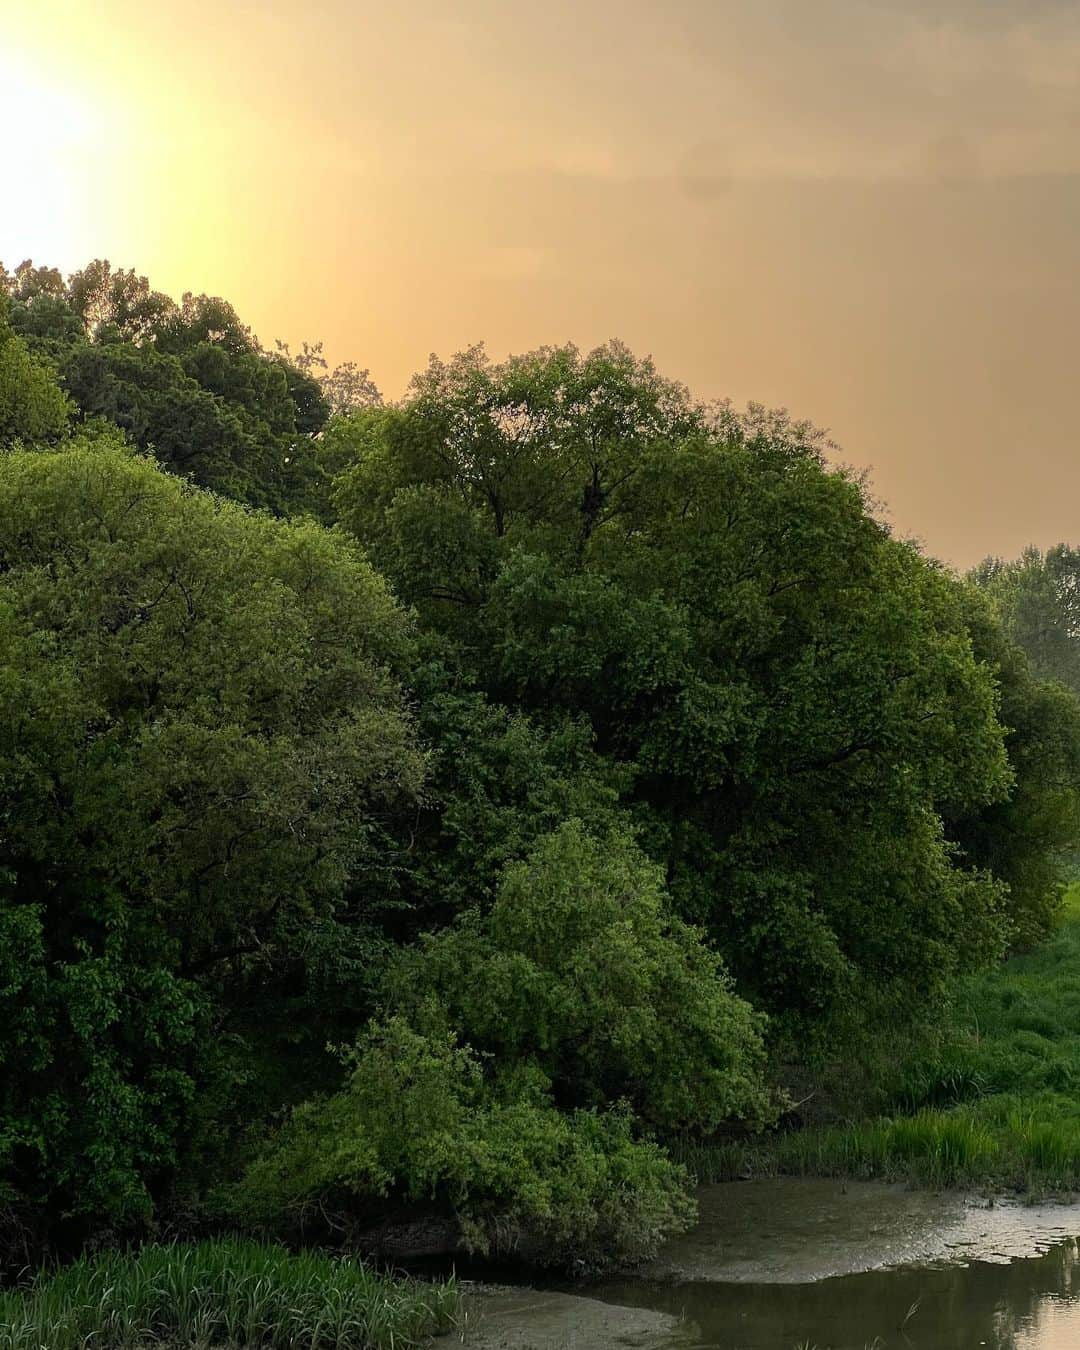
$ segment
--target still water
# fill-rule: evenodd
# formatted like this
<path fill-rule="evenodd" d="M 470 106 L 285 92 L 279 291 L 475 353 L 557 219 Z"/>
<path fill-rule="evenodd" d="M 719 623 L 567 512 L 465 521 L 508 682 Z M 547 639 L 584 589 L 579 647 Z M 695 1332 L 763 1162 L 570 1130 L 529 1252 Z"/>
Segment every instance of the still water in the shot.
<path fill-rule="evenodd" d="M 633 1276 L 561 1291 L 506 1291 L 475 1299 L 468 1343 L 480 1350 L 730 1350 L 791 1350 L 800 1345 L 823 1350 L 969 1350 L 1080 1350 L 1080 1206 L 1029 1206 L 941 1196 L 872 1184 L 780 1179 L 707 1187 L 700 1193 L 701 1223 L 689 1234 L 670 1245 L 656 1263 Z"/>

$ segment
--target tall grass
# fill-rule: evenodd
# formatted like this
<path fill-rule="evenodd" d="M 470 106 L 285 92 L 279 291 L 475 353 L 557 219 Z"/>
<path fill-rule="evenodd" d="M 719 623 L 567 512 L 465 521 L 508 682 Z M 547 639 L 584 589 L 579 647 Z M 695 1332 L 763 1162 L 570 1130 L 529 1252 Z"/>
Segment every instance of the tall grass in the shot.
<path fill-rule="evenodd" d="M 1080 1187 L 1080 1121 L 1060 1115 L 1060 1105 L 1053 1097 L 1034 1104 L 1013 1097 L 947 1110 L 926 1109 L 908 1117 L 880 1118 L 847 1126 L 785 1136 L 776 1143 L 775 1169 L 788 1173 L 903 1179 L 935 1187 L 987 1185 L 1032 1190 L 1075 1189 Z"/>
<path fill-rule="evenodd" d="M 0 1350 L 83 1350 L 88 1347 L 122 1350 L 149 1345 L 255 1347 L 284 1350 L 406 1350 L 455 1325 L 459 1298 L 453 1282 L 433 1285 L 389 1280 L 355 1261 L 315 1252 L 291 1253 L 282 1246 L 218 1238 L 196 1244 L 145 1246 L 134 1254 L 109 1253 L 81 1259 L 53 1273 L 40 1273 L 25 1287 L 0 1293 Z"/>
<path fill-rule="evenodd" d="M 911 1181 L 923 1185 L 1006 1187 L 1040 1192 L 1080 1190 L 1080 886 L 1073 886 L 1057 932 L 1045 943 L 968 982 L 958 993 L 951 1023 L 935 1043 L 912 1046 L 875 1090 L 883 1108 L 877 1116 L 780 1134 L 763 1142 L 672 1149 L 680 1161 L 704 1182 L 763 1174 L 836 1175 Z"/>

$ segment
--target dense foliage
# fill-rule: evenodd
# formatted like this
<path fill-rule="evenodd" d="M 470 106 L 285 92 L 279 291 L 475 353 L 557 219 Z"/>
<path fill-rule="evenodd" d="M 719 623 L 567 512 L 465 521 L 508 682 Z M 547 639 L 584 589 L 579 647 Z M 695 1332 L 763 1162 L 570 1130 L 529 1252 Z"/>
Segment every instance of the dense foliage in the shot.
<path fill-rule="evenodd" d="M 326 367 L 319 347 L 266 352 L 224 300 L 160 295 L 145 279 L 98 262 L 69 278 L 26 263 L 0 280 L 0 1065 L 0 1257 L 140 1228 L 182 1212 L 288 1233 L 361 1234 L 394 1216 L 434 1211 L 473 1247 L 585 1268 L 644 1255 L 688 1219 L 687 1180 L 664 1146 L 767 1127 L 787 1108 L 779 1072 L 838 1053 L 883 1016 L 895 1027 L 932 1016 L 958 978 L 1048 931 L 1080 824 L 1080 707 L 1072 690 L 1072 551 L 985 566 L 973 585 L 889 536 L 856 476 L 831 465 L 821 436 L 781 414 L 703 406 L 624 348 L 549 348 L 493 365 L 478 348 L 429 365 L 399 404 L 384 406 L 364 370 Z"/>
<path fill-rule="evenodd" d="M 401 406 L 353 417 L 354 458 L 335 477 L 337 511 L 430 630 L 448 642 L 491 700 L 544 726 L 569 715 L 587 720 L 597 752 L 624 775 L 623 801 L 664 870 L 678 912 L 707 930 L 747 995 L 797 1041 L 873 994 L 910 1009 L 935 997 L 958 969 L 998 952 L 1009 933 L 1008 894 L 998 877 L 968 863 L 945 833 L 945 815 L 973 815 L 1009 794 L 1012 777 L 997 712 L 994 668 L 973 653 L 965 593 L 956 580 L 889 536 L 871 516 L 860 483 L 825 464 L 819 437 L 779 416 L 704 408 L 618 345 L 582 357 L 573 348 L 544 350 L 494 367 L 475 349 L 419 375 Z"/>
<path fill-rule="evenodd" d="M 1006 730 L 1005 744 L 1013 774 L 1012 790 L 1004 799 L 978 811 L 954 814 L 949 823 L 950 834 L 962 845 L 964 855 L 1008 884 L 1013 946 L 1025 947 L 1049 935 L 1067 877 L 1073 874 L 1076 842 L 1080 837 L 1080 707 L 1075 692 L 1053 678 L 1040 678 L 1032 660 L 1009 638 L 986 595 L 968 591 L 968 623 L 975 653 L 995 671 L 999 689 L 999 717 Z"/>
<path fill-rule="evenodd" d="M 320 475 L 310 437 L 325 425 L 331 407 L 316 377 L 282 352 L 267 354 L 228 303 L 216 297 L 185 295 L 180 304 L 151 289 L 147 279 L 97 260 L 65 281 L 57 271 L 24 263 L 0 280 L 9 297 L 9 324 L 28 350 L 51 361 L 80 421 L 102 417 L 122 429 L 136 446 L 152 451 L 162 464 L 204 486 L 280 512 L 318 505 Z"/>
<path fill-rule="evenodd" d="M 1015 955 L 1004 963 L 963 981 L 935 1031 L 902 1048 L 893 1043 L 878 1072 L 875 1115 L 781 1135 L 765 1146 L 735 1144 L 682 1151 L 699 1174 L 716 1179 L 759 1171 L 875 1177 L 935 1186 L 985 1187 L 1054 1195 L 1076 1192 L 1080 1177 L 1080 887 L 1072 887 L 1055 934 L 1034 952 Z"/>
<path fill-rule="evenodd" d="M 475 1054 L 446 1034 L 423 1035 L 397 1017 L 369 1029 L 348 1057 L 349 1075 L 341 1092 L 300 1106 L 225 1203 L 233 1217 L 273 1229 L 292 1228 L 324 1235 L 328 1227 L 350 1232 L 402 1203 L 456 1215 L 468 1249 L 501 1254 L 518 1251 L 538 1263 L 590 1268 L 639 1260 L 654 1253 L 663 1237 L 686 1226 L 694 1211 L 685 1191 L 686 1176 L 651 1141 L 635 1138 L 632 1118 L 623 1110 L 561 1112 L 549 1101 L 542 1078 L 516 1072 L 491 1082 Z"/>
<path fill-rule="evenodd" d="M 4 320 L 9 306 L 0 292 L 0 447 L 8 447 L 22 440 L 36 444 L 48 443 L 61 438 L 68 428 L 69 405 L 47 366 L 33 356 L 26 343 L 15 334 Z"/>
<path fill-rule="evenodd" d="M 1080 695 L 1080 549 L 1062 543 L 1042 553 L 1032 545 L 1015 561 L 988 558 L 973 571 L 973 577 L 995 600 L 1006 633 L 1026 654 L 1036 675 L 1042 680 L 1056 681 Z"/>
<path fill-rule="evenodd" d="M 143 1212 L 201 1109 L 195 1095 L 214 1063 L 227 1010 L 246 1006 L 257 987 L 303 962 L 347 886 L 379 870 L 384 822 L 417 795 L 424 762 L 388 666 L 403 638 L 402 616 L 382 583 L 354 550 L 314 526 L 279 524 L 190 489 L 108 439 L 71 442 L 58 451 L 11 451 L 0 464 L 0 932 L 0 1006 L 5 1033 L 0 1049 L 0 1174 L 19 1206 L 43 1222 L 74 1217 L 121 1222 Z M 337 944 L 356 946 L 358 913 L 340 916 Z"/>
<path fill-rule="evenodd" d="M 665 1131 L 711 1132 L 732 1117 L 753 1121 L 770 1116 L 770 1104 L 762 1086 L 761 1020 L 733 992 L 718 957 L 701 941 L 701 935 L 671 915 L 660 872 L 625 835 L 588 836 L 581 822 L 573 819 L 539 843 L 524 861 L 505 867 L 490 914 L 469 913 L 455 925 L 403 952 L 390 970 L 388 1002 L 420 1023 L 448 1023 L 497 1064 L 526 1064 L 542 1071 L 562 1106 L 599 1107 L 612 1101 L 628 1101 L 645 1121 Z"/>

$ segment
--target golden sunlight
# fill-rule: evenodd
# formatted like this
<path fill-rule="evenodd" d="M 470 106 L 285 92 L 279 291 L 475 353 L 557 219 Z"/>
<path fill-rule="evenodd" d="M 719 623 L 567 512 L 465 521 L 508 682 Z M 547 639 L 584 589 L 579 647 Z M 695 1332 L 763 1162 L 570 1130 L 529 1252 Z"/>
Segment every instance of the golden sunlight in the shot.
<path fill-rule="evenodd" d="M 0 217 L 0 258 L 9 265 L 30 254 L 43 263 L 75 265 L 85 247 L 87 216 L 95 201 L 93 159 L 108 128 L 103 109 L 87 96 L 42 77 L 27 61 L 0 53 L 0 124 L 10 130 L 4 142 L 5 178 L 8 184 Z"/>

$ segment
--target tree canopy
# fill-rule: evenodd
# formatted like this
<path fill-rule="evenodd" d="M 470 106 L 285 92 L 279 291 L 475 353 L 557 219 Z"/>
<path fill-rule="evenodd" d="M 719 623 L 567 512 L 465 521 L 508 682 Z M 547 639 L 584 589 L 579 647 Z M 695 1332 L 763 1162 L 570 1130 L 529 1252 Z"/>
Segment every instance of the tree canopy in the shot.
<path fill-rule="evenodd" d="M 21 441 L 37 444 L 56 442 L 68 429 L 71 408 L 47 365 L 34 357 L 27 344 L 12 331 L 8 321 L 8 303 L 0 293 L 0 449 Z"/>
<path fill-rule="evenodd" d="M 195 490 L 123 447 L 115 434 L 50 450 L 13 451 L 0 458 L 0 788 L 3 828 L 0 844 L 4 1072 L 0 1080 L 0 1175 L 17 1196 L 47 1212 L 130 1218 L 174 1158 L 216 1054 L 210 1029 L 226 1007 L 243 1007 L 278 966 L 297 962 L 305 931 L 336 915 L 343 892 L 379 866 L 385 823 L 417 797 L 424 761 L 391 670 L 405 638 L 404 619 L 386 587 L 354 549 L 311 524 L 281 524 Z"/>
<path fill-rule="evenodd" d="M 974 570 L 973 579 L 992 596 L 1008 636 L 1025 652 L 1037 677 L 1044 680 L 1055 680 L 1080 695 L 1080 549 L 1061 543 L 1043 553 L 1032 545 L 1016 560 L 987 559 Z"/>
<path fill-rule="evenodd" d="M 321 501 L 312 438 L 326 423 L 331 407 L 317 379 L 283 352 L 267 353 L 230 304 L 220 298 L 186 293 L 178 303 L 151 288 L 147 279 L 98 259 L 65 280 L 56 271 L 23 262 L 6 280 L 11 326 L 32 351 L 51 361 L 80 421 L 101 417 L 121 428 L 136 447 L 151 451 L 162 464 L 198 484 L 279 513 L 318 509 Z"/>
<path fill-rule="evenodd" d="M 912 1003 L 931 997 L 961 966 L 999 950 L 1009 930 L 1007 892 L 989 872 L 969 866 L 945 833 L 944 815 L 1006 799 L 1012 782 L 992 667 L 974 653 L 961 585 L 877 523 L 858 480 L 826 464 L 819 436 L 781 416 L 703 407 L 619 345 L 588 354 L 551 348 L 493 366 L 477 348 L 419 375 L 401 406 L 352 419 L 353 462 L 342 456 L 333 494 L 338 514 L 431 630 L 448 641 L 490 699 L 543 725 L 565 714 L 586 718 L 598 753 L 627 776 L 623 801 L 666 876 L 679 913 L 704 926 L 755 1004 L 807 1027 L 873 989 Z"/>
<path fill-rule="evenodd" d="M 519 1249 L 549 1265 L 640 1258 L 689 1220 L 688 1178 L 665 1144 L 769 1128 L 787 1108 L 786 1071 L 847 1053 L 867 1027 L 931 1019 L 962 973 L 1048 931 L 1080 826 L 1080 718 L 1075 549 L 989 562 L 965 580 L 888 533 L 858 477 L 834 464 L 822 435 L 782 413 L 704 405 L 622 345 L 550 347 L 493 364 L 479 347 L 429 365 L 393 405 L 355 365 L 328 371 L 319 344 L 267 352 L 226 301 L 162 295 L 143 277 L 98 261 L 69 277 L 26 263 L 0 279 L 0 1019 L 0 1255 L 146 1228 L 175 1213 L 281 1231 L 361 1234 L 388 1215 L 434 1210 L 477 1249 Z"/>

